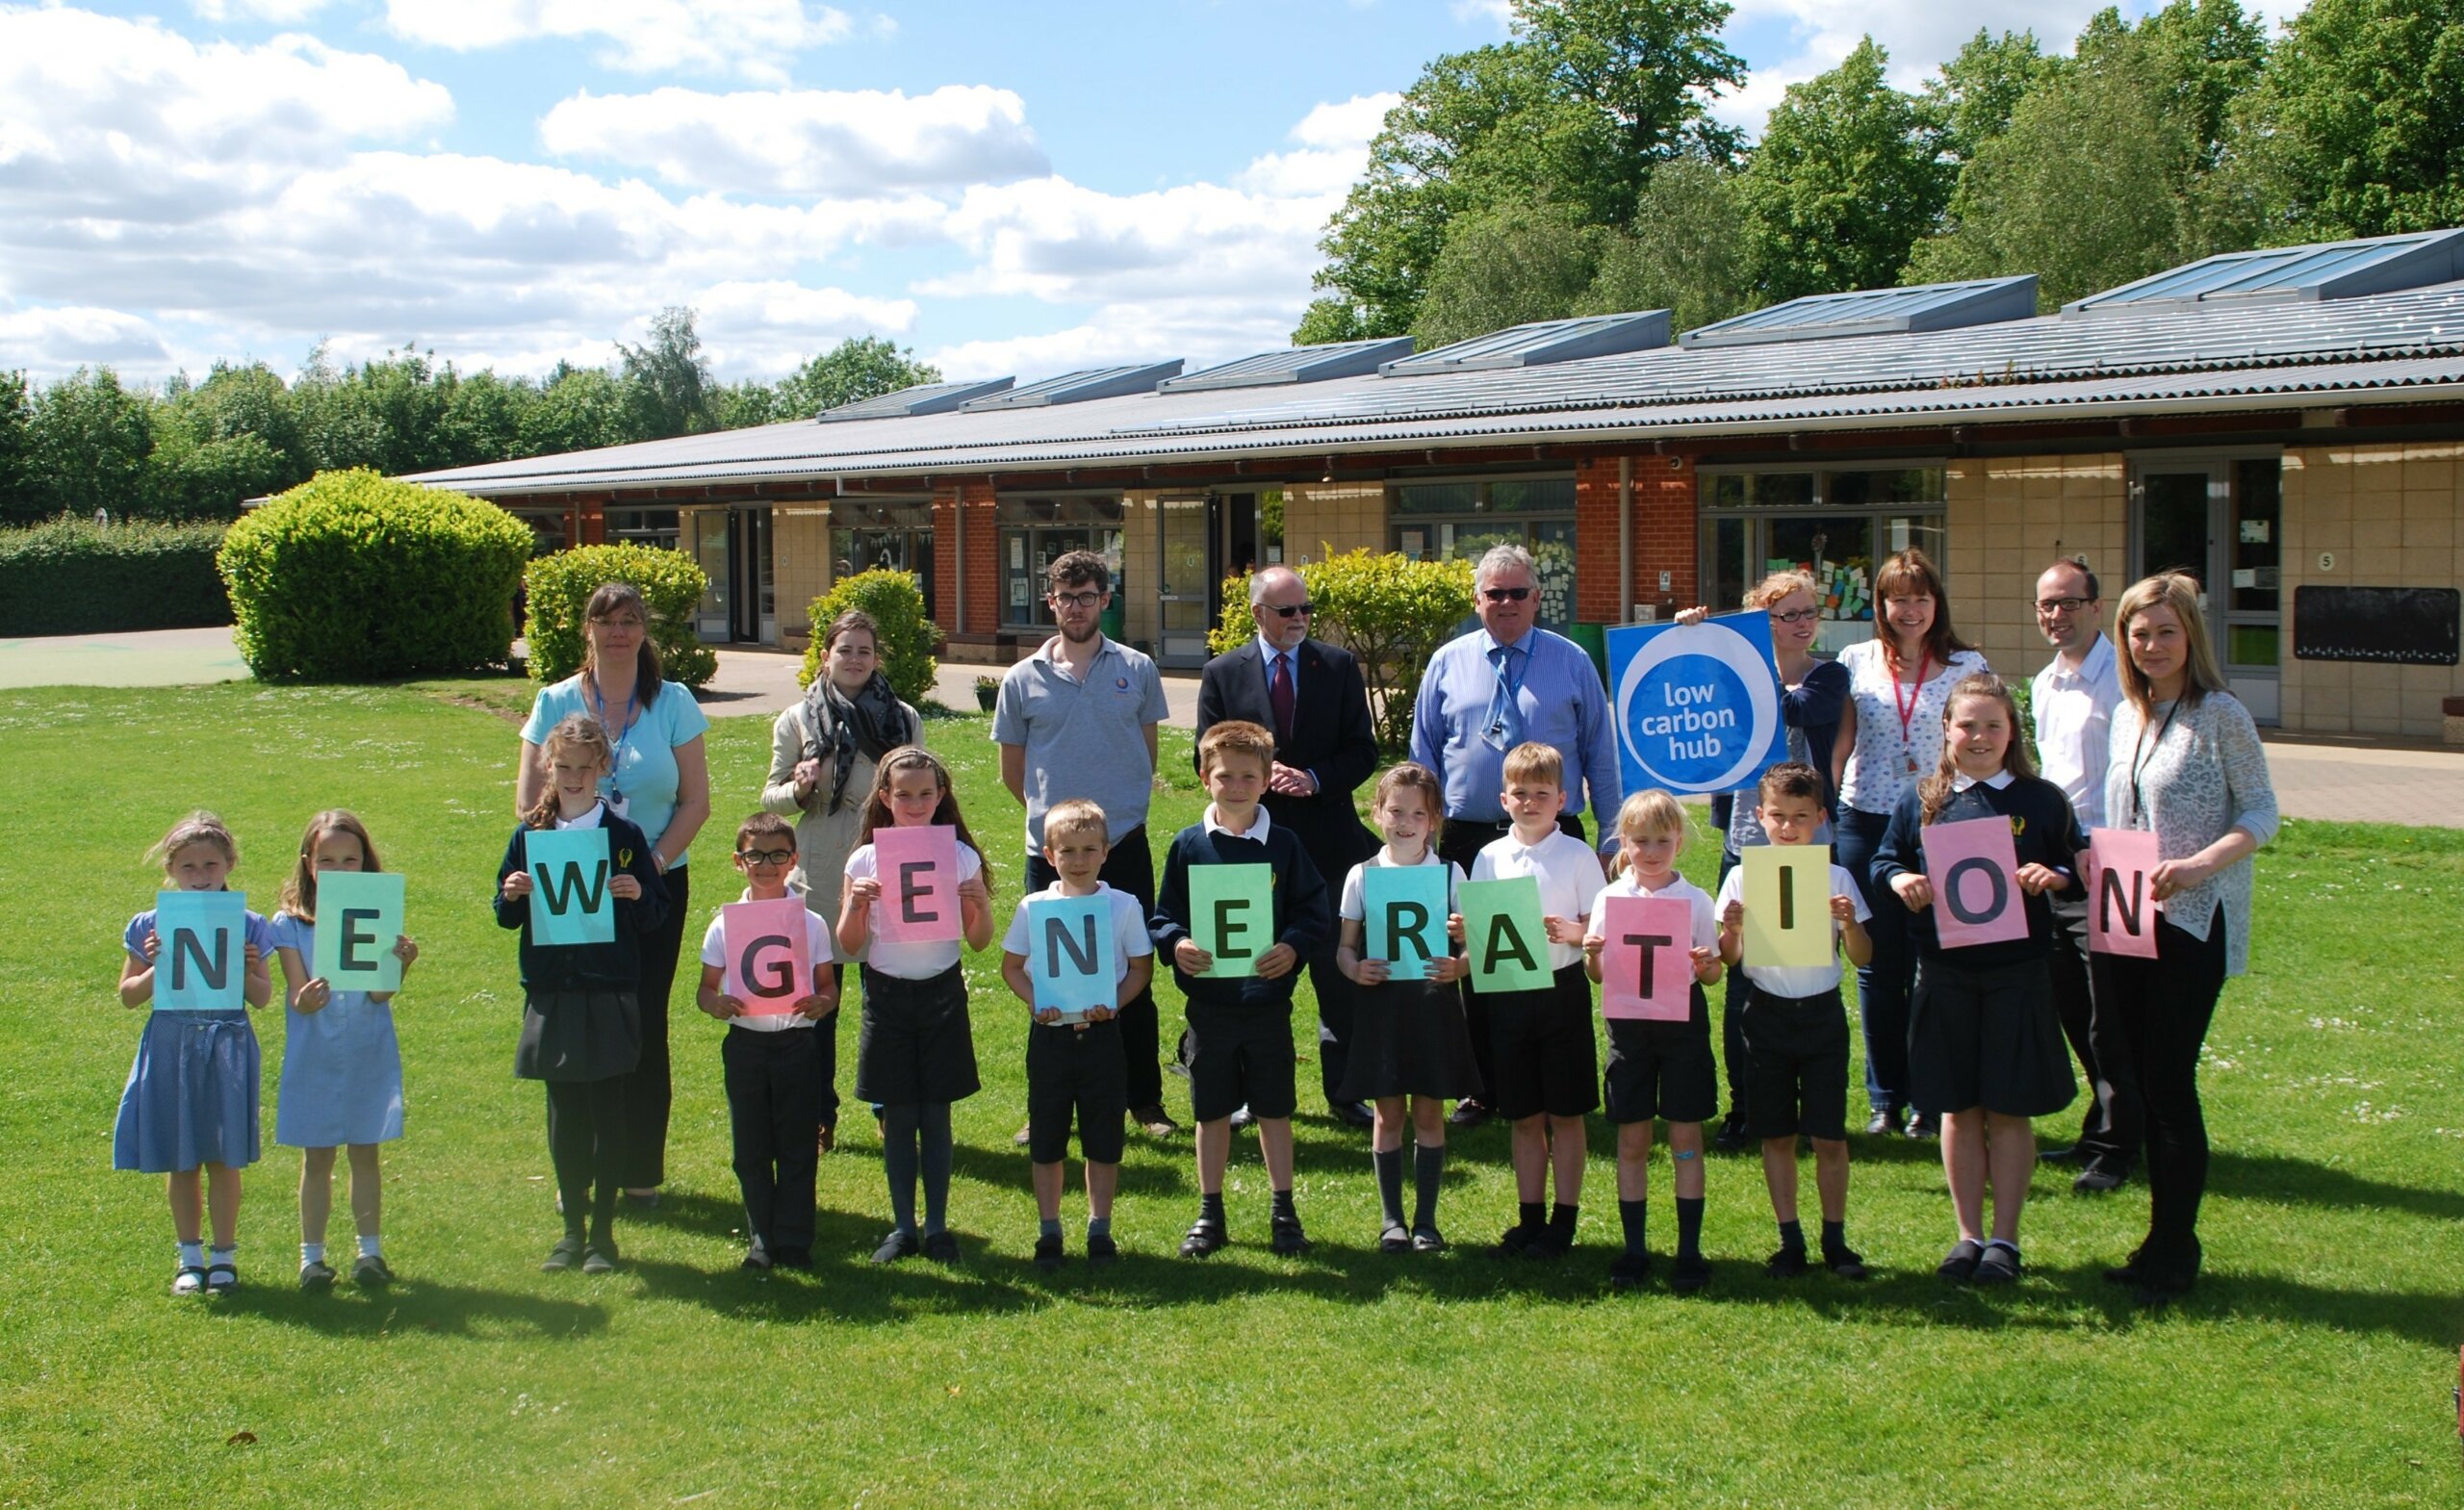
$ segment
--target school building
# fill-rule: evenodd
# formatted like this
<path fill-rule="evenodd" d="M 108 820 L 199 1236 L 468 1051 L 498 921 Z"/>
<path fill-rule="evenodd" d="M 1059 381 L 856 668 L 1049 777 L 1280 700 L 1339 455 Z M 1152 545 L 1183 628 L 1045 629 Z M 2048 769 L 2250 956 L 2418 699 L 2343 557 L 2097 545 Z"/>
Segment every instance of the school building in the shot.
<path fill-rule="evenodd" d="M 1173 668 L 1202 665 L 1224 577 L 1250 565 L 1365 549 L 1471 557 L 1500 540 L 1526 543 L 1541 563 L 1542 621 L 1593 643 L 1603 626 L 1662 618 L 1697 601 L 1727 607 L 1766 569 L 1802 566 L 1823 582 L 1826 650 L 1870 635 L 1872 567 L 1895 550 L 1921 545 L 1944 566 L 1957 626 L 2006 675 L 2029 675 L 2048 658 L 2031 611 L 2035 576 L 2060 554 L 2087 555 L 2112 601 L 2135 576 L 2170 567 L 2199 577 L 2231 683 L 2262 722 L 2298 732 L 2439 737 L 2449 706 L 2464 716 L 2456 591 L 2464 567 L 2464 229 L 2215 256 L 2039 315 L 2033 276 L 1808 297 L 1679 333 L 1665 310 L 1542 322 L 1420 353 L 1408 339 L 1277 350 L 1195 371 L 1178 362 L 919 387 L 774 425 L 422 474 L 513 509 L 554 544 L 636 539 L 692 552 L 711 577 L 698 627 L 710 640 L 802 646 L 808 602 L 840 575 L 885 565 L 918 576 L 952 660 L 1008 663 L 1049 632 L 1040 574 L 1062 551 L 1099 550 L 1118 574 L 1116 633 Z"/>

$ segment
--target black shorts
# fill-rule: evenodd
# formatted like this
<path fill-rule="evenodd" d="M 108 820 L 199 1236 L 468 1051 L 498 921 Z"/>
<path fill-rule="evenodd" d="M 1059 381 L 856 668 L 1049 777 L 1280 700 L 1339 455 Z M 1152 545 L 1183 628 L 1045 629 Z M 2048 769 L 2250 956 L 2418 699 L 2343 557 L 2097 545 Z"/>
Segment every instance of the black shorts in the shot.
<path fill-rule="evenodd" d="M 1751 986 L 1744 1004 L 1742 1029 L 1747 1057 L 1746 1100 L 1750 1136 L 1765 1139 L 1804 1134 L 1822 1140 L 1845 1139 L 1850 1035 L 1840 992 L 1835 987 L 1816 997 L 1790 998 L 1772 995 Z"/>
<path fill-rule="evenodd" d="M 1496 994 L 1488 998 L 1497 1084 L 1490 1087 L 1492 1109 L 1510 1121 L 1542 1113 L 1569 1117 L 1586 1114 L 1599 1107 L 1599 1060 L 1593 1022 L 1591 987 L 1583 966 L 1578 962 L 1555 971 L 1552 985 L 1535 990 Z"/>
<path fill-rule="evenodd" d="M 1911 1095 L 1918 1106 L 1954 1112 L 1974 1108 L 2013 1116 L 2045 1116 L 2067 1107 L 2077 1094 L 2047 960 L 2036 960 L 1983 969 L 1968 968 L 1941 951 L 1927 951 L 1918 960 L 1909 1026 Z"/>
<path fill-rule="evenodd" d="M 1258 1118 L 1289 1118 L 1297 1105 L 1290 1003 L 1232 1005 L 1192 1001 L 1185 1006 L 1189 1034 L 1189 1063 L 1193 1116 L 1201 1123 L 1224 1119 L 1245 1104 Z"/>
<path fill-rule="evenodd" d="M 1717 1071 L 1710 1044 L 1707 1006 L 1702 985 L 1694 985 L 1691 1016 L 1685 1022 L 1623 1019 L 1607 1021 L 1608 1055 L 1602 1086 L 1606 1117 L 1613 1124 L 1647 1122 L 1663 1115 L 1673 1124 L 1707 1121 L 1717 1111 Z"/>
<path fill-rule="evenodd" d="M 885 1105 L 956 1102 L 980 1089 L 962 966 L 955 963 L 941 974 L 921 980 L 888 976 L 866 965 L 861 970 L 862 1000 L 855 1093 L 858 1099 Z"/>
<path fill-rule="evenodd" d="M 1083 1025 L 1031 1025 L 1028 1030 L 1026 1060 L 1031 1161 L 1041 1164 L 1065 1161 L 1074 1114 L 1084 1159 L 1096 1164 L 1119 1164 L 1124 1150 L 1124 1121 L 1127 1113 L 1126 1059 L 1118 1021 L 1110 1020 Z"/>

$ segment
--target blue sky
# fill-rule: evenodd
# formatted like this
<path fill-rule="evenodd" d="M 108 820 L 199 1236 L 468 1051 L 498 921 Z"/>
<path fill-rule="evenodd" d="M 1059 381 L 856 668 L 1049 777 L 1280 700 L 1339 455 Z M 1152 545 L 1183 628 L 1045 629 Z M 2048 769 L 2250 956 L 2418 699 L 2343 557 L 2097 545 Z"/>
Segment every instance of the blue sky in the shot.
<path fill-rule="evenodd" d="M 871 8 L 796 0 L 165 0 L 157 5 L 0 5 L 0 365 L 46 377 L 97 362 L 143 381 L 249 356 L 291 373 L 320 340 L 342 361 L 412 342 L 464 367 L 536 373 L 561 359 L 600 364 L 664 304 L 689 304 L 721 376 L 772 378 L 849 334 L 886 334 L 958 375 L 1038 375 L 1098 363 L 1180 356 L 1195 365 L 1281 345 L 1309 296 L 1317 237 L 1358 167 L 1383 110 L 1430 57 L 1504 38 L 1503 0 L 1155 0 L 1025 6 L 949 0 Z M 1753 128 L 1788 83 L 1826 68 L 1870 30 L 1912 84 L 1980 27 L 2030 27 L 2063 47 L 2094 7 L 2077 0 L 1743 0 L 1726 34 L 1754 76 L 1718 113 Z"/>

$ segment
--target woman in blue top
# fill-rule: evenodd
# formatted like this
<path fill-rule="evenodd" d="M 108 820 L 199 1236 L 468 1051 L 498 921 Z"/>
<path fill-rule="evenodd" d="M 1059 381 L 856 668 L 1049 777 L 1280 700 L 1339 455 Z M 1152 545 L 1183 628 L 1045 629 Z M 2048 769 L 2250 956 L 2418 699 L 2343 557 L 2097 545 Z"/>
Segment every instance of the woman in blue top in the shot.
<path fill-rule="evenodd" d="M 622 1182 L 630 1197 L 651 1204 L 664 1177 L 664 1153 L 671 1100 L 668 1011 L 689 904 L 686 851 L 711 811 L 704 734 L 709 724 L 687 687 L 664 681 L 644 599 L 632 584 L 612 581 L 598 588 L 584 608 L 584 666 L 576 676 L 540 690 L 523 729 L 516 789 L 517 813 L 528 813 L 545 791 L 538 748 L 563 718 L 580 712 L 601 721 L 616 750 L 614 768 L 601 788 L 612 811 L 638 827 L 650 843 L 669 905 L 664 923 L 643 939 L 639 993 L 641 1058 L 624 1086 L 627 1128 L 619 1162 Z"/>

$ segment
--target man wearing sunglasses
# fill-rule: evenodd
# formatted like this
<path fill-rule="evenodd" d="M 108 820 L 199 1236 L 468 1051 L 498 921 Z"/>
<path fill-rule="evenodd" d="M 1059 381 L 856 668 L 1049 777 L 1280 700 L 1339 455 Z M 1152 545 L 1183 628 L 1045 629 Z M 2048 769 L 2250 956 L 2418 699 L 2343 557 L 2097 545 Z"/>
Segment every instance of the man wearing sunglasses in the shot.
<path fill-rule="evenodd" d="M 1198 739 L 1217 722 L 1242 719 L 1274 731 L 1276 748 L 1264 804 L 1270 824 L 1290 827 L 1330 888 L 1378 847 L 1354 807 L 1354 791 L 1377 767 L 1378 750 L 1361 672 L 1349 652 L 1313 637 L 1314 608 L 1299 574 L 1278 565 L 1257 572 L 1249 581 L 1250 612 L 1258 632 L 1240 648 L 1211 661 L 1203 671 L 1194 726 Z M 1330 929 L 1323 950 L 1308 962 L 1319 1008 L 1322 1083 L 1331 1113 L 1349 1126 L 1368 1127 L 1373 1121 L 1367 1106 L 1338 1100 L 1351 1021 L 1353 986 L 1334 965 L 1334 934 Z"/>
<path fill-rule="evenodd" d="M 1550 744 L 1561 752 L 1566 802 L 1558 825 L 1578 839 L 1584 836 L 1578 815 L 1588 806 L 1611 824 L 1623 797 L 1606 688 L 1588 654 L 1570 639 L 1537 627 L 1536 565 L 1527 550 L 1503 543 L 1486 551 L 1476 570 L 1475 598 L 1481 627 L 1442 646 L 1429 661 L 1415 706 L 1411 757 L 1439 775 L 1447 806 L 1437 853 L 1468 873 L 1482 847 L 1511 831 L 1502 805 L 1504 755 L 1525 740 Z M 1466 1004 L 1475 1059 L 1485 1084 L 1496 1083 L 1485 997 L 1471 991 Z M 1477 1125 L 1491 1114 L 1481 1102 L 1461 1103 L 1450 1120 L 1460 1127 Z"/>

